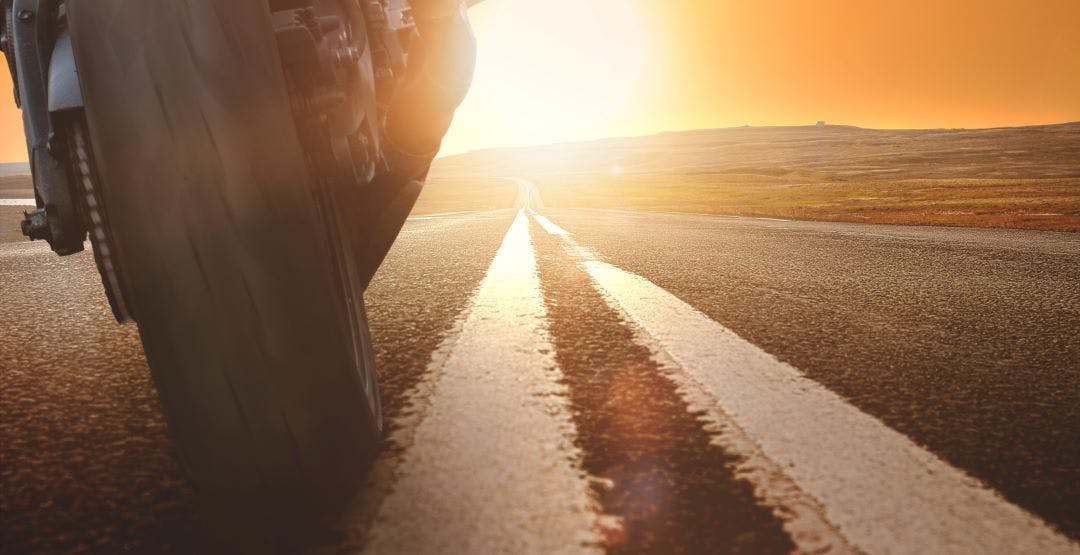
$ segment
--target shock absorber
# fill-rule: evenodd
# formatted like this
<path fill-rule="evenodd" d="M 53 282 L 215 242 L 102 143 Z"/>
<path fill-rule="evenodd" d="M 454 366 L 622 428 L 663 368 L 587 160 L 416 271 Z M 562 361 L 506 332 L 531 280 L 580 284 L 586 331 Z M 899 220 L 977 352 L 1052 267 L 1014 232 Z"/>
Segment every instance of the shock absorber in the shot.
<path fill-rule="evenodd" d="M 23 233 L 30 238 L 46 240 L 57 254 L 67 255 L 82 251 L 86 234 L 63 154 L 66 150 L 63 130 L 58 128 L 50 107 L 50 68 L 65 22 L 62 4 L 56 0 L 10 0 L 4 4 L 4 21 L 2 43 L 16 89 L 16 100 L 22 112 L 37 206 L 35 210 L 26 214 L 22 226 Z"/>

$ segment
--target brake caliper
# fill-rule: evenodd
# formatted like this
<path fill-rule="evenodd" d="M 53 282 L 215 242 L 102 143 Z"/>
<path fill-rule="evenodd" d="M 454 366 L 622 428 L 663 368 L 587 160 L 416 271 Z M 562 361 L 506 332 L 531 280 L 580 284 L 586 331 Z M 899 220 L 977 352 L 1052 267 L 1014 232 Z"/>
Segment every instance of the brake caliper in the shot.
<path fill-rule="evenodd" d="M 403 0 L 386 3 L 374 0 L 313 0 L 303 6 L 273 11 L 274 26 L 298 133 L 312 169 L 319 179 L 332 183 L 367 185 L 385 165 L 379 143 L 379 131 L 386 101 L 403 71 L 406 46 L 413 29 L 411 12 Z"/>

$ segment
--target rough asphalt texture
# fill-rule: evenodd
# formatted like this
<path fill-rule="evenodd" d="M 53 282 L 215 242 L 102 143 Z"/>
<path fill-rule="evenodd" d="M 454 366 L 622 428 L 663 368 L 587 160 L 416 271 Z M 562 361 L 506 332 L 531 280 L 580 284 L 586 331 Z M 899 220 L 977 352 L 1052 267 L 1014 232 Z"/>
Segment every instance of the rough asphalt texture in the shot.
<path fill-rule="evenodd" d="M 0 549 L 7 552 L 58 552 L 67 550 L 138 551 L 160 548 L 183 551 L 199 546 L 199 529 L 192 497 L 171 444 L 135 327 L 117 325 L 108 307 L 93 260 L 89 252 L 62 259 L 52 254 L 44 243 L 0 243 L 0 465 Z"/>
<path fill-rule="evenodd" d="M 611 211 L 547 209 L 544 213 L 608 262 L 649 279 L 768 352 L 789 363 L 870 414 L 1003 493 L 1007 499 L 1038 514 L 1074 539 L 1080 537 L 1080 328 L 1080 236 L 1066 233 L 865 225 Z"/>
<path fill-rule="evenodd" d="M 541 279 L 544 286 L 557 361 L 565 376 L 583 455 L 583 468 L 595 478 L 593 486 L 605 512 L 618 517 L 618 524 L 606 530 L 609 553 L 788 553 L 794 546 L 768 508 L 757 506 L 750 483 L 733 478 L 730 466 L 734 458 L 712 443 L 697 413 L 692 412 L 646 348 L 635 343 L 633 333 L 616 311 L 609 307 L 588 276 L 564 250 L 561 240 L 533 226 Z"/>
<path fill-rule="evenodd" d="M 858 406 L 1077 538 L 1080 483 L 1080 341 L 1080 240 L 1075 235 L 828 224 L 604 211 L 545 211 L 550 218 L 610 262 L 650 279 L 769 352 L 789 362 Z M 113 324 L 89 254 L 58 260 L 42 243 L 0 243 L 0 551 L 11 552 L 78 550 L 190 551 L 202 547 L 192 499 L 168 439 L 134 328 Z M 558 361 L 565 369 L 585 469 L 612 482 L 597 482 L 595 490 L 605 512 L 622 518 L 623 527 L 609 526 L 608 547 L 617 552 L 672 547 L 674 534 L 690 534 L 705 548 L 782 551 L 787 545 L 768 512 L 749 504 L 746 486 L 723 470 L 727 455 L 707 444 L 699 426 L 641 350 L 628 342 L 628 332 L 562 255 L 535 233 Z M 515 212 L 508 211 L 411 221 L 367 296 L 389 416 L 402 415 L 404 398 L 423 376 L 431 355 L 483 276 Z M 621 406 L 634 406 L 642 418 L 620 422 Z M 637 496 L 635 492 L 662 492 L 669 497 Z"/>
<path fill-rule="evenodd" d="M 432 353 L 438 346 L 484 276 L 514 215 L 512 209 L 454 218 L 419 219 L 409 222 L 365 296 L 368 304 L 369 318 L 379 366 L 379 382 L 384 401 L 384 415 L 391 428 L 404 409 L 406 398 L 426 370 Z"/>
<path fill-rule="evenodd" d="M 0 243 L 0 495 L 0 551 L 15 553 L 95 549 L 104 552 L 206 550 L 192 497 L 169 438 L 135 328 L 114 323 L 89 252 L 66 258 L 55 257 L 44 243 Z M 448 221 L 435 219 L 410 222 L 368 293 L 369 316 L 378 359 L 388 422 L 401 413 L 403 397 L 427 367 L 431 354 L 483 276 L 515 212 L 508 210 Z"/>

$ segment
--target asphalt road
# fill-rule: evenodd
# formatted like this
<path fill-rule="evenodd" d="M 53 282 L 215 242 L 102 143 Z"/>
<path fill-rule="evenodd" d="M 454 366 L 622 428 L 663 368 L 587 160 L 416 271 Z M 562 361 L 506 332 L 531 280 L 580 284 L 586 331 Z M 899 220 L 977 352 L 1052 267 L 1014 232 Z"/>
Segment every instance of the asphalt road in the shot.
<path fill-rule="evenodd" d="M 90 252 L 58 259 L 44 243 L 0 242 L 0 473 L 0 552 L 53 552 L 75 549 L 190 552 L 208 547 L 200 531 L 192 497 L 169 439 L 135 326 L 118 326 L 111 315 Z M 405 399 L 423 375 L 429 359 L 483 275 L 514 213 L 509 210 L 494 213 L 415 219 L 408 224 L 367 296 L 387 415 L 391 421 L 401 413 Z"/>
<path fill-rule="evenodd" d="M 1041 232 L 863 225 L 604 211 L 553 211 L 549 217 L 609 262 L 652 281 L 761 348 L 793 366 L 944 459 L 995 487 L 1009 499 L 1046 517 L 1077 537 L 1080 525 L 1080 235 Z"/>
<path fill-rule="evenodd" d="M 611 211 L 544 209 L 530 192 L 532 208 L 412 218 L 367 295 L 391 432 L 364 490 L 316 549 L 372 552 L 788 552 L 794 548 L 838 552 L 1079 551 L 1080 515 L 1080 238 L 1072 234 L 856 225 Z M 207 550 L 157 402 L 134 327 L 114 325 L 88 254 L 58 260 L 40 243 L 0 243 L 0 544 L 5 552 L 84 550 Z"/>

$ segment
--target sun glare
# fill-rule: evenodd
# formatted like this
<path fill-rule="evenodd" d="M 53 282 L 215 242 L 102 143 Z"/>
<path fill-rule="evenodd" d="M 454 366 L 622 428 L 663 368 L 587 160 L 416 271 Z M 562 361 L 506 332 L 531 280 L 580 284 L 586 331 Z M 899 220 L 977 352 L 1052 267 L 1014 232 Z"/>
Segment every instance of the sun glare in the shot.
<path fill-rule="evenodd" d="M 637 91 L 644 61 L 644 41 L 634 9 L 627 0 L 489 0 L 470 11 L 479 44 L 479 56 L 473 88 L 457 115 L 456 122 L 444 144 L 444 154 L 486 146 L 538 144 L 602 136 L 610 122 L 619 117 L 627 102 Z"/>

